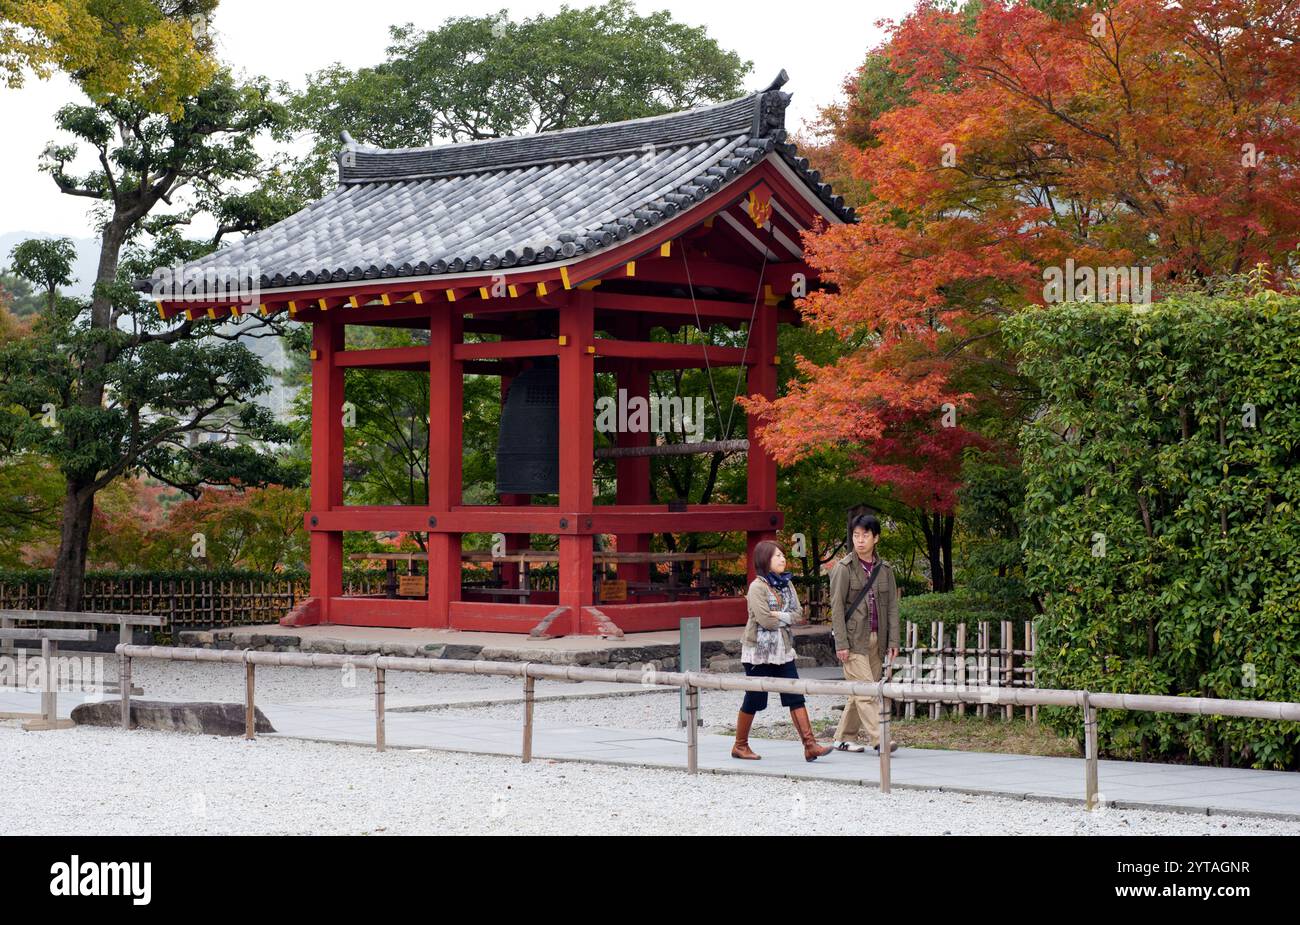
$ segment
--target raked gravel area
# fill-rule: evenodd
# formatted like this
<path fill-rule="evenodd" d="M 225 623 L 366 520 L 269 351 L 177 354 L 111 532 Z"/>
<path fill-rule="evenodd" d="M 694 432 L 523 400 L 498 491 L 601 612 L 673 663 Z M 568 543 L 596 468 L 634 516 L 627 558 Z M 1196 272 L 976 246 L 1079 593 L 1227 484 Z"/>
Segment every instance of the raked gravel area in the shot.
<path fill-rule="evenodd" d="M 0 753 L 5 756 L 6 786 L 0 789 L 0 834 L 576 834 L 669 835 L 692 834 L 984 834 L 1299 835 L 1300 822 L 1113 809 L 1087 814 L 1075 806 L 902 789 L 886 796 L 871 788 L 826 782 L 733 776 L 540 760 L 528 765 L 509 758 L 394 749 L 379 754 L 370 748 L 281 739 L 256 740 L 88 727 L 56 732 L 24 733 L 11 722 L 0 724 Z"/>
<path fill-rule="evenodd" d="M 244 670 L 242 665 L 205 662 L 177 662 L 148 659 L 134 659 L 132 665 L 133 684 L 143 689 L 142 699 L 198 701 L 209 700 L 242 702 L 244 695 Z M 373 672 L 358 670 L 349 675 L 332 669 L 261 666 L 256 673 L 256 696 L 258 701 L 290 703 L 338 698 L 348 699 L 373 692 Z M 391 698 L 417 697 L 450 691 L 483 690 L 497 696 L 520 692 L 521 682 L 515 679 L 482 675 L 428 674 L 409 672 L 387 672 L 385 693 Z M 117 658 L 110 657 L 105 660 L 105 681 L 117 681 Z M 571 682 L 550 682 L 568 687 L 577 686 Z"/>

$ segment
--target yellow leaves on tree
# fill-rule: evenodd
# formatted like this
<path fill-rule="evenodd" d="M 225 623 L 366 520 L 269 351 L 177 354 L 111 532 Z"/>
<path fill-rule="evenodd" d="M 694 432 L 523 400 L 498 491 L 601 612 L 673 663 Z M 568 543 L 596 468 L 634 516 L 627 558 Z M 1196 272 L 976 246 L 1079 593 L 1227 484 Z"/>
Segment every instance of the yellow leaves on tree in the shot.
<path fill-rule="evenodd" d="M 10 87 L 21 86 L 28 70 L 44 80 L 57 70 L 68 74 L 95 103 L 114 97 L 127 97 L 149 110 L 177 118 L 182 112 L 182 100 L 194 95 L 211 81 L 218 67 L 210 53 L 209 20 L 216 0 L 179 4 L 161 4 L 147 0 L 0 0 L 0 70 Z"/>

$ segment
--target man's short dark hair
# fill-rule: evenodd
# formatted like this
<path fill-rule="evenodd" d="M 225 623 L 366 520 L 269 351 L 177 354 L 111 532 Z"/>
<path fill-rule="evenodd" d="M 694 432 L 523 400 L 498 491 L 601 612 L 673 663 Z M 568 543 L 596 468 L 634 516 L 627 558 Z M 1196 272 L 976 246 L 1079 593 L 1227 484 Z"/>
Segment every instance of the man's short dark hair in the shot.
<path fill-rule="evenodd" d="M 875 515 L 864 514 L 856 516 L 851 522 L 850 527 L 850 536 L 856 529 L 861 528 L 872 533 L 878 538 L 881 534 L 882 530 L 880 521 Z"/>

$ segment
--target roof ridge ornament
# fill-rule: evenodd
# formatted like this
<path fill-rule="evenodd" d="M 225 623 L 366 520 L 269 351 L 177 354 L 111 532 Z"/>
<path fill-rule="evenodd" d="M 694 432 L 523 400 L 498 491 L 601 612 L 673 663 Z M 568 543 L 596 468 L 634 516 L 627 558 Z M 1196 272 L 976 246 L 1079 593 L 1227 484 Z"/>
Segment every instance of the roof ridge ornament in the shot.
<path fill-rule="evenodd" d="M 340 140 L 343 146 L 336 156 L 340 173 L 339 179 L 342 183 L 344 170 L 356 167 L 357 159 L 357 152 L 360 147 L 348 130 L 342 129 L 339 133 Z"/>
<path fill-rule="evenodd" d="M 789 81 L 789 75 L 783 67 L 775 78 L 762 92 L 766 93 L 779 90 L 783 86 Z"/>
<path fill-rule="evenodd" d="M 789 74 L 782 68 L 776 78 L 762 91 L 757 94 L 751 131 L 751 136 L 755 138 L 773 138 L 779 142 L 785 139 L 785 111 L 793 95 L 780 90 L 789 80 Z"/>

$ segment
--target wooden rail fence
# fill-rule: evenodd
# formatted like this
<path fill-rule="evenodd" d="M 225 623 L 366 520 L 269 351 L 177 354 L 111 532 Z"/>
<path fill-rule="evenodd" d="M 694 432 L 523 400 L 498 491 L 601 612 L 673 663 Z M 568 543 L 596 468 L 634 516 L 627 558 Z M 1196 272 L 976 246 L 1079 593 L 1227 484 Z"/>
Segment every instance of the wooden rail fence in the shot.
<path fill-rule="evenodd" d="M 340 655 L 118 645 L 116 652 L 124 659 L 120 711 L 121 729 L 130 730 L 131 663 L 136 658 L 242 664 L 245 669 L 245 739 L 255 738 L 255 665 L 338 669 L 346 667 L 375 671 L 375 744 L 378 751 L 385 750 L 385 677 L 387 671 L 495 675 L 521 678 L 525 682 L 521 758 L 528 763 L 532 756 L 534 679 L 611 682 L 681 688 L 687 708 L 686 770 L 698 774 L 698 727 L 699 693 L 701 689 L 868 697 L 878 699 L 881 742 L 890 742 L 891 700 L 916 701 L 954 700 L 970 704 L 1071 707 L 1080 709 L 1085 743 L 1084 768 L 1084 805 L 1089 811 L 1099 807 L 1097 717 L 1098 709 L 1168 712 L 1192 715 L 1249 717 L 1277 721 L 1300 721 L 1300 703 L 1063 690 L 1054 690 L 895 682 L 887 676 L 882 682 L 818 681 L 695 672 L 642 671 L 481 660 L 476 661 L 361 655 Z M 880 791 L 890 793 L 890 747 L 880 748 Z"/>

